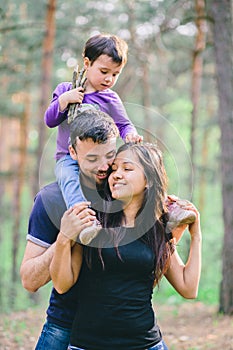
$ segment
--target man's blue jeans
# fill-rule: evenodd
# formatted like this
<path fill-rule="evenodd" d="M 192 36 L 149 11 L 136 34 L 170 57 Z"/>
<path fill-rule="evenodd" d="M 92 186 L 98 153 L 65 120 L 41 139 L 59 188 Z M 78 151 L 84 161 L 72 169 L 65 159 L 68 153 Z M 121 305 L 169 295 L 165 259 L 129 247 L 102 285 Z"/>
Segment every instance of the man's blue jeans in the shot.
<path fill-rule="evenodd" d="M 40 337 L 36 346 L 35 350 L 67 350 L 69 344 L 70 334 L 71 329 L 63 328 L 61 327 L 52 323 L 46 322 L 43 327 Z"/>
<path fill-rule="evenodd" d="M 163 340 L 162 341 L 155 345 L 147 349 L 144 350 L 168 350 L 167 346 L 166 345 Z M 69 345 L 68 350 L 86 350 L 84 349 L 72 346 L 70 346 Z M 110 345 L 109 350 L 111 350 L 111 346 Z"/>

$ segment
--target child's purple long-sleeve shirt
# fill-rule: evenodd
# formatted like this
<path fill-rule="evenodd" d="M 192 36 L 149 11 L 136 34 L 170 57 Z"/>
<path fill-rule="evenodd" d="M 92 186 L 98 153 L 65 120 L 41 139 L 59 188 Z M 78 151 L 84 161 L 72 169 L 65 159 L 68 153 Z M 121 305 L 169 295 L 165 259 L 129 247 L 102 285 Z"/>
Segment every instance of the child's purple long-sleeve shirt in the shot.
<path fill-rule="evenodd" d="M 137 132 L 134 126 L 128 117 L 125 109 L 122 102 L 119 97 L 117 93 L 110 89 L 102 91 L 98 91 L 87 94 L 84 94 L 84 98 L 82 103 L 97 104 L 102 111 L 106 113 L 112 117 L 119 130 L 120 135 L 123 140 L 128 133 L 132 133 L 136 134 Z M 44 118 L 45 122 L 49 128 L 58 127 L 57 142 L 56 154 L 54 158 L 59 159 L 68 153 L 69 153 L 68 148 L 70 132 L 69 124 L 67 122 L 67 118 L 68 108 L 62 112 L 59 111 L 59 104 L 58 99 L 60 95 L 67 91 L 71 89 L 72 85 L 68 82 L 64 82 L 59 84 L 56 88 L 53 93 L 53 98 L 48 108 L 45 113 Z"/>

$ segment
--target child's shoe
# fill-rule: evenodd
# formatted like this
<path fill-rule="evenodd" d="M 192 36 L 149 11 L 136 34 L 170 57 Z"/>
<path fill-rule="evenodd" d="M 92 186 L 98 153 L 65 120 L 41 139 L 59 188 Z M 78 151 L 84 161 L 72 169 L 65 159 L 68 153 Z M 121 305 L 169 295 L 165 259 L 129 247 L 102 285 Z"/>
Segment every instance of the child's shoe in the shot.
<path fill-rule="evenodd" d="M 93 223 L 93 225 L 85 228 L 85 229 L 82 230 L 78 237 L 80 241 L 83 245 L 88 245 L 97 235 L 102 228 L 102 227 L 99 221 L 97 220 L 96 219 Z"/>
<path fill-rule="evenodd" d="M 193 223 L 196 219 L 196 215 L 193 211 L 185 209 L 185 208 L 189 203 L 189 201 L 185 200 L 181 200 L 180 198 L 171 196 L 167 198 L 167 203 L 166 203 L 168 210 L 168 217 L 169 219 L 166 226 L 166 232 L 170 232 L 175 228 L 177 227 L 185 224 L 189 224 Z"/>

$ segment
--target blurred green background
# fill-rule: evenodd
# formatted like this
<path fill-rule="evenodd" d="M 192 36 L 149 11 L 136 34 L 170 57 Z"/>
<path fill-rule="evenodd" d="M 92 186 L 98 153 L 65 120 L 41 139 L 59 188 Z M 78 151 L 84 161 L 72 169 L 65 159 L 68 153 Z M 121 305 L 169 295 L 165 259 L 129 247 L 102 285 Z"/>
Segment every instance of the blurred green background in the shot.
<path fill-rule="evenodd" d="M 0 171 L 1 181 L 0 190 L 1 218 L 0 241 L 0 312 L 24 309 L 37 304 L 46 305 L 48 301 L 51 283 L 32 295 L 22 288 L 20 280 L 19 269 L 25 247 L 28 221 L 35 194 L 44 184 L 54 181 L 54 159 L 56 130 L 50 130 L 43 125 L 44 106 L 49 104 L 54 89 L 59 82 L 71 80 L 74 66 L 82 61 L 82 49 L 86 40 L 92 35 L 98 32 L 109 32 L 120 36 L 127 41 L 129 48 L 128 62 L 114 88 L 119 94 L 127 110 L 129 116 L 146 140 L 158 142 L 163 150 L 166 167 L 169 179 L 169 192 L 193 201 L 200 211 L 203 236 L 203 265 L 198 300 L 208 304 L 218 304 L 221 275 L 221 254 L 223 237 L 222 201 L 220 177 L 220 131 L 217 118 L 218 101 L 216 87 L 216 78 L 211 21 L 204 19 L 200 28 L 197 21 L 198 15 L 194 1 L 130 0 L 83 1 L 77 0 L 57 1 L 54 15 L 56 30 L 53 43 L 51 77 L 48 81 L 48 94 L 43 89 L 42 77 L 46 77 L 43 67 L 43 48 L 47 28 L 46 15 L 48 8 L 46 1 L 14 1 L 10 0 L 0 5 L 1 22 L 0 27 L 0 75 L 1 79 L 0 122 L 1 148 L 0 153 Z M 154 297 L 161 303 L 180 303 L 184 301 L 163 279 L 159 290 L 155 290 Z M 186 258 L 189 236 L 185 233 L 178 248 L 183 258 Z M 199 54 L 199 86 L 195 88 L 194 63 Z M 203 49 L 197 53 L 196 44 L 201 30 Z M 194 105 L 197 110 L 195 124 L 193 120 L 193 113 Z M 199 98 L 194 101 L 193 90 Z"/>

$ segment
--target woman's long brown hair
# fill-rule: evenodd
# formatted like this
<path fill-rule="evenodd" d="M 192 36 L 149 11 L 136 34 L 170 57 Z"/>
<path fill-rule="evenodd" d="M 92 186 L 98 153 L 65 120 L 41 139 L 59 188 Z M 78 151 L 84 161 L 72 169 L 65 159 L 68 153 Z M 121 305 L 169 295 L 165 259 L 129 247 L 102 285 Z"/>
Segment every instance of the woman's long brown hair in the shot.
<path fill-rule="evenodd" d="M 167 238 L 165 230 L 167 219 L 167 210 L 165 205 L 165 201 L 167 192 L 167 177 L 162 158 L 162 154 L 157 145 L 148 143 L 128 143 L 121 146 L 118 150 L 116 156 L 122 152 L 128 150 L 132 152 L 137 158 L 144 171 L 144 174 L 147 181 L 147 187 L 144 192 L 144 197 L 142 205 L 136 216 L 135 225 L 138 232 L 142 232 L 140 239 L 144 241 L 153 251 L 155 255 L 155 262 L 154 275 L 155 283 L 157 284 L 169 266 L 170 258 L 174 248 Z M 121 202 L 112 199 L 110 191 L 106 189 L 106 200 L 104 203 L 103 212 L 97 214 L 104 228 L 107 228 L 120 259 L 119 246 L 124 239 L 127 230 L 123 228 L 124 224 L 124 213 Z M 102 263 L 104 264 L 100 247 L 99 252 Z"/>

